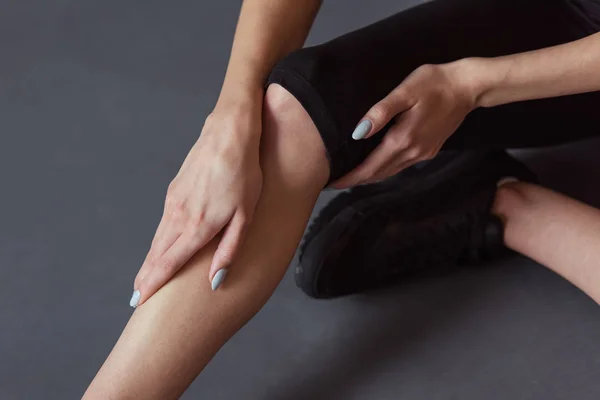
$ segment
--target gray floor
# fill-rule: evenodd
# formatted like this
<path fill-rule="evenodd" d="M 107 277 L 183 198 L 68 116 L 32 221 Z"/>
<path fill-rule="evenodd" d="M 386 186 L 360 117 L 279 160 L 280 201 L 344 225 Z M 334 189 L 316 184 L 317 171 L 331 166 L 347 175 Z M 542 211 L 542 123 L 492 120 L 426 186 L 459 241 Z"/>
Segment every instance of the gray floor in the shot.
<path fill-rule="evenodd" d="M 0 17 L 0 399 L 78 399 L 115 341 L 131 312 L 128 303 L 132 280 L 143 258 L 160 215 L 165 188 L 194 140 L 219 91 L 239 5 L 239 1 L 157 0 L 1 0 Z M 222 350 L 183 398 L 295 400 L 318 399 L 537 399 L 597 399 L 600 395 L 600 315 L 595 304 L 572 286 L 524 257 L 441 278 L 407 284 L 375 294 L 326 302 L 310 301 L 295 288 L 291 275 L 286 277 L 268 305 Z M 594 141 L 567 148 L 524 154 L 551 186 L 598 205 L 597 178 L 600 168 L 597 157 L 600 142 Z M 406 7 L 408 1 L 326 1 L 308 43 L 318 43 Z"/>

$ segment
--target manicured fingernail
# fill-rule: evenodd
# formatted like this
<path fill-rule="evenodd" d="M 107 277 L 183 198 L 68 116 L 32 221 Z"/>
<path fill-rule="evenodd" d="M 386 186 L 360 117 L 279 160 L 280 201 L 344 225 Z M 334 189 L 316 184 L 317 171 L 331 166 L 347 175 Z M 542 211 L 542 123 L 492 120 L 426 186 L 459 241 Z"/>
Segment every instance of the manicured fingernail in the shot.
<path fill-rule="evenodd" d="M 515 177 L 505 177 L 496 183 L 498 188 L 505 185 L 510 183 L 519 182 L 519 179 Z"/>
<path fill-rule="evenodd" d="M 217 290 L 221 285 L 227 274 L 228 270 L 226 269 L 220 269 L 214 276 L 212 280 L 211 285 L 213 291 Z"/>
<path fill-rule="evenodd" d="M 140 298 L 140 292 L 139 290 L 135 290 L 133 293 L 129 304 L 130 304 L 131 307 L 136 308 L 139 302 Z"/>
<path fill-rule="evenodd" d="M 363 120 L 363 121 L 359 123 L 352 134 L 352 138 L 355 140 L 359 140 L 364 138 L 370 131 L 372 127 L 372 123 L 368 120 Z"/>

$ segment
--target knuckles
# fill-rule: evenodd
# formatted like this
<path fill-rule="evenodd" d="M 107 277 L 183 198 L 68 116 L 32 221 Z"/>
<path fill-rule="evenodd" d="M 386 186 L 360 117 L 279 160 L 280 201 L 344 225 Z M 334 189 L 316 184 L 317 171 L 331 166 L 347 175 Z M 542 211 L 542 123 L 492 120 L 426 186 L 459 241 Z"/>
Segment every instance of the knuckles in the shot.
<path fill-rule="evenodd" d="M 371 117 L 376 121 L 382 122 L 387 121 L 391 118 L 391 105 L 385 101 L 381 101 L 373 106 L 370 111 Z"/>
<path fill-rule="evenodd" d="M 184 214 L 186 209 L 186 202 L 181 196 L 174 192 L 174 190 L 168 190 L 165 200 L 165 210 L 170 214 L 176 216 L 180 216 Z"/>
<path fill-rule="evenodd" d="M 233 248 L 228 248 L 224 249 L 219 249 L 217 254 L 214 255 L 224 264 L 230 264 L 233 260 L 233 255 L 234 251 Z"/>
<path fill-rule="evenodd" d="M 202 210 L 193 216 L 189 218 L 188 223 L 189 228 L 194 236 L 196 236 L 204 229 L 205 229 L 208 222 L 206 216 L 206 210 Z"/>
<path fill-rule="evenodd" d="M 414 139 L 411 134 L 402 134 L 398 132 L 389 132 L 383 140 L 385 146 L 389 146 L 393 149 L 400 151 L 404 150 L 408 148 L 413 145 Z"/>
<path fill-rule="evenodd" d="M 440 71 L 440 67 L 436 65 L 432 64 L 423 64 L 415 70 L 415 74 L 418 74 L 424 77 L 432 77 L 437 75 Z"/>
<path fill-rule="evenodd" d="M 421 146 L 416 145 L 408 149 L 406 154 L 408 159 L 415 160 L 419 159 L 421 157 L 422 151 Z"/>
<path fill-rule="evenodd" d="M 167 275 L 171 275 L 175 270 L 176 269 L 176 265 L 173 260 L 167 257 L 163 257 L 160 267 Z"/>

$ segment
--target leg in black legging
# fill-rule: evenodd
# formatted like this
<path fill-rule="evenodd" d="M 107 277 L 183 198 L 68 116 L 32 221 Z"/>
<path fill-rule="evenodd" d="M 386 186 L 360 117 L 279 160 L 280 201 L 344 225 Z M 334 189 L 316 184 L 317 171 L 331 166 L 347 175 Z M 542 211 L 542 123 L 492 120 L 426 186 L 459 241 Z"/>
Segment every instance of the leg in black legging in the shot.
<path fill-rule="evenodd" d="M 306 109 L 318 128 L 327 149 L 331 167 L 331 180 L 338 178 L 359 164 L 379 143 L 384 135 L 376 135 L 367 140 L 355 141 L 351 139 L 351 132 L 365 112 L 394 88 L 413 70 L 426 63 L 444 63 L 471 56 L 488 57 L 505 55 L 547 47 L 576 40 L 593 33 L 595 27 L 571 7 L 569 0 L 436 0 L 408 10 L 319 46 L 304 49 L 290 55 L 276 66 L 269 81 L 279 83 L 290 91 Z M 463 124 L 447 143 L 447 148 L 507 148 L 558 144 L 600 134 L 600 92 L 578 95 L 518 103 L 487 109 L 479 109 L 470 114 Z"/>

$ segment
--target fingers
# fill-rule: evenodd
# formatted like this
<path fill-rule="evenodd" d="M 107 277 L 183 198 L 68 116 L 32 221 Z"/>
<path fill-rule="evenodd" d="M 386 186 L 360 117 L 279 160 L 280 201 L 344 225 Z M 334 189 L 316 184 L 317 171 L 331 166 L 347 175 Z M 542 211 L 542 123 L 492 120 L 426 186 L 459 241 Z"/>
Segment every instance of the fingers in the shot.
<path fill-rule="evenodd" d="M 408 133 L 414 119 L 411 115 L 411 111 L 400 116 L 392 127 L 388 131 L 382 141 L 360 165 L 338 180 L 329 185 L 337 189 L 345 189 L 365 182 L 373 177 L 397 159 L 411 144 L 411 138 Z"/>
<path fill-rule="evenodd" d="M 409 145 L 402 142 L 407 138 L 402 135 L 406 122 L 403 114 L 387 133 L 383 141 L 367 158 L 363 163 L 345 176 L 330 185 L 337 189 L 344 189 L 365 182 L 373 177 L 392 163 L 394 158 Z M 415 104 L 401 84 L 391 92 L 383 99 L 371 108 L 355 129 L 352 135 L 353 139 L 358 140 L 367 138 L 378 132 L 399 114 L 410 109 Z"/>
<path fill-rule="evenodd" d="M 352 138 L 355 140 L 367 139 L 379 131 L 395 117 L 399 114 L 411 108 L 413 104 L 404 87 L 400 85 L 391 92 L 383 99 L 370 108 L 357 126 L 352 134 Z"/>
<path fill-rule="evenodd" d="M 217 290 L 220 286 L 228 273 L 228 269 L 239 250 L 246 234 L 247 226 L 247 219 L 243 213 L 238 211 L 229 223 L 221 239 L 212 261 L 209 271 L 209 278 L 212 290 Z"/>
<path fill-rule="evenodd" d="M 141 282 L 151 269 L 151 267 L 156 260 L 165 253 L 166 250 L 173 245 L 177 239 L 181 236 L 182 229 L 177 229 L 175 223 L 163 216 L 154 237 L 149 251 L 134 281 L 134 288 L 137 288 Z"/>
<path fill-rule="evenodd" d="M 374 183 L 395 175 L 408 168 L 422 161 L 431 160 L 436 156 L 440 149 L 439 148 L 432 152 L 422 153 L 417 146 L 402 151 L 399 155 L 397 155 L 393 161 L 389 163 L 381 169 L 371 178 L 366 180 L 361 184 L 367 184 Z"/>
<path fill-rule="evenodd" d="M 332 183 L 330 186 L 337 189 L 345 189 L 360 184 L 369 179 L 392 160 L 395 155 L 395 149 L 390 146 L 386 146 L 383 142 L 373 150 L 370 154 L 360 165 L 338 180 Z"/>
<path fill-rule="evenodd" d="M 224 227 L 220 226 L 212 226 L 205 222 L 188 227 L 174 243 L 154 262 L 149 262 L 149 270 L 136 288 L 139 296 L 137 304 L 132 304 L 132 308 L 142 304 L 172 278 L 176 273 L 196 252 L 207 244 Z"/>

